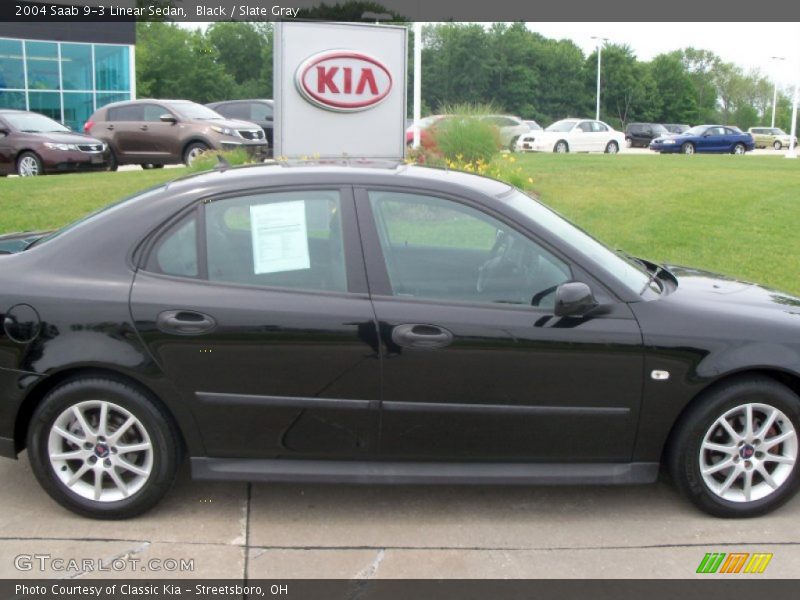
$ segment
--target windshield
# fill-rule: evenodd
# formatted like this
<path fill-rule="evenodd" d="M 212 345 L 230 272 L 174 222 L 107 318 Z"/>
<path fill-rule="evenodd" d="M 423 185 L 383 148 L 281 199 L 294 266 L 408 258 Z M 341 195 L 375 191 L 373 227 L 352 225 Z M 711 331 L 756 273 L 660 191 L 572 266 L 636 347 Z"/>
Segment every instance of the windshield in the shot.
<path fill-rule="evenodd" d="M 68 128 L 53 120 L 40 114 L 28 113 L 5 113 L 4 118 L 11 126 L 20 131 L 34 133 L 65 132 L 70 132 Z"/>
<path fill-rule="evenodd" d="M 544 131 L 561 132 L 567 132 L 571 131 L 574 127 L 578 121 L 572 120 L 562 120 L 554 123 L 547 127 Z"/>
<path fill-rule="evenodd" d="M 547 207 L 518 190 L 514 190 L 507 198 L 503 198 L 509 205 L 552 233 L 579 253 L 588 257 L 598 264 L 635 294 L 640 295 L 651 280 L 649 274 L 642 268 L 620 254 L 610 249 L 594 238 Z"/>
<path fill-rule="evenodd" d="M 708 126 L 695 126 L 683 132 L 688 135 L 697 136 L 702 135 L 708 128 Z"/>
<path fill-rule="evenodd" d="M 82 225 L 119 208 L 128 202 L 137 199 L 143 199 L 162 191 L 166 186 L 164 183 L 149 189 L 123 198 L 117 201 L 103 207 L 45 236 L 36 239 L 25 248 L 26 249 L 36 246 L 49 241 Z"/>
<path fill-rule="evenodd" d="M 670 132 L 662 125 L 658 124 L 654 124 L 652 127 L 653 134 L 654 133 L 659 135 L 663 134 L 667 134 Z"/>
<path fill-rule="evenodd" d="M 185 119 L 208 120 L 223 119 L 224 117 L 208 107 L 198 104 L 190 102 L 185 102 L 170 104 L 170 108 L 177 112 L 179 116 Z"/>

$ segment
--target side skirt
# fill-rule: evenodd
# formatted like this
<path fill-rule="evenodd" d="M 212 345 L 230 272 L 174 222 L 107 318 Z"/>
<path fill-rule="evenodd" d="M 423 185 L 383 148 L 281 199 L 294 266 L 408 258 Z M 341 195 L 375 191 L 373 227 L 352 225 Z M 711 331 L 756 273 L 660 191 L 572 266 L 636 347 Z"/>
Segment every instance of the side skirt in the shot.
<path fill-rule="evenodd" d="M 191 457 L 192 478 L 200 480 L 225 480 L 259 482 L 332 483 L 367 484 L 505 484 L 569 485 L 574 484 L 641 484 L 655 482 L 659 471 L 659 463 L 476 463 L 412 462 L 351 461 L 282 459 L 244 459 Z"/>

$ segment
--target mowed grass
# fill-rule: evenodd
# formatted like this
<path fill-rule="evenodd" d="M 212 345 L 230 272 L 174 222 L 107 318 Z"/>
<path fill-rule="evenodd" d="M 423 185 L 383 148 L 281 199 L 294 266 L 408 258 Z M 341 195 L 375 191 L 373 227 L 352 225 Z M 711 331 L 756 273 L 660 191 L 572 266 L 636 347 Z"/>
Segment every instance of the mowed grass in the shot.
<path fill-rule="evenodd" d="M 533 180 L 531 188 L 544 202 L 609 245 L 660 262 L 695 266 L 761 283 L 800 295 L 800 160 L 787 160 L 778 156 L 684 156 L 516 154 L 517 163 Z M 53 229 L 127 195 L 184 174 L 184 169 L 51 176 L 29 179 L 0 179 L 0 232 Z"/>

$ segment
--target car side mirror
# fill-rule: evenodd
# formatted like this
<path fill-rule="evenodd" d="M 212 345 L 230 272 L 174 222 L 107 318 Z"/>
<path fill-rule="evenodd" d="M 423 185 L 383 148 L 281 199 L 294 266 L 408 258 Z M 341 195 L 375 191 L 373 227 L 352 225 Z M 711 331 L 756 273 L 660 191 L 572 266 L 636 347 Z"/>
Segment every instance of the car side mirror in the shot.
<path fill-rule="evenodd" d="M 9 130 L 6 128 L 0 128 L 0 136 L 6 137 L 5 136 L 9 135 Z"/>
<path fill-rule="evenodd" d="M 177 118 L 174 115 L 166 113 L 168 114 L 164 114 L 159 117 L 160 121 L 174 124 L 177 122 Z"/>
<path fill-rule="evenodd" d="M 555 293 L 555 304 L 554 315 L 560 317 L 577 316 L 581 316 L 593 308 L 598 305 L 589 286 L 582 282 L 567 282 L 558 286 Z"/>

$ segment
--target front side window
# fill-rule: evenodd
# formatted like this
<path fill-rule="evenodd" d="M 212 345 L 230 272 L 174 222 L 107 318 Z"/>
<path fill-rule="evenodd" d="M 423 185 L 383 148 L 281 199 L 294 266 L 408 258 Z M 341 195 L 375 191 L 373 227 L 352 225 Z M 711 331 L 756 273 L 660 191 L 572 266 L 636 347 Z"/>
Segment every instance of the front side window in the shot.
<path fill-rule="evenodd" d="M 205 206 L 208 279 L 213 281 L 286 288 L 346 292 L 347 286 L 339 192 L 314 190 L 258 194 L 215 201 Z"/>
<path fill-rule="evenodd" d="M 160 122 L 161 116 L 167 114 L 171 114 L 169 110 L 168 110 L 162 106 L 153 104 L 148 104 L 143 106 L 143 121 L 152 122 Z"/>
<path fill-rule="evenodd" d="M 553 307 L 555 288 L 572 277 L 568 265 L 531 240 L 499 221 L 477 210 L 454 201 L 413 194 L 373 190 L 369 194 L 393 295 L 436 300 L 487 303 L 501 303 Z"/>

